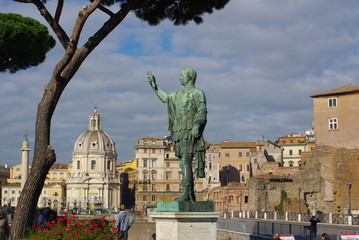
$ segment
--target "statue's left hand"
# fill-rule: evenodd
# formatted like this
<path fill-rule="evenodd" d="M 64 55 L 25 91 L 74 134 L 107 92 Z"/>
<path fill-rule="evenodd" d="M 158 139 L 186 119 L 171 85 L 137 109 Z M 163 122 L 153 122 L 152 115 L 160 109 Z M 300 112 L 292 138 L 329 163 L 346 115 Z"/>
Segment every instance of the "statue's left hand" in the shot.
<path fill-rule="evenodd" d="M 198 126 L 193 126 L 192 131 L 192 140 L 194 140 L 198 139 L 200 134 L 199 135 L 199 130 Z"/>

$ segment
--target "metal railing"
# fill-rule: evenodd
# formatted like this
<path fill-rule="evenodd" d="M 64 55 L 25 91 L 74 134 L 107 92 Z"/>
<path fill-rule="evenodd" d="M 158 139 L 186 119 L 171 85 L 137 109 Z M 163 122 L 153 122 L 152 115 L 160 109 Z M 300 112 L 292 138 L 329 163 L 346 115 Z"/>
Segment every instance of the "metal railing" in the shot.
<path fill-rule="evenodd" d="M 241 212 L 237 211 L 222 213 L 222 218 L 246 218 L 255 219 L 278 220 L 289 221 L 308 222 L 312 216 L 310 213 L 301 213 L 299 217 L 299 213 L 283 212 L 263 212 L 245 211 Z M 350 216 L 345 214 L 325 213 L 317 213 L 316 216 L 320 221 L 321 223 L 334 224 L 355 225 L 359 226 L 359 215 L 352 215 Z"/>

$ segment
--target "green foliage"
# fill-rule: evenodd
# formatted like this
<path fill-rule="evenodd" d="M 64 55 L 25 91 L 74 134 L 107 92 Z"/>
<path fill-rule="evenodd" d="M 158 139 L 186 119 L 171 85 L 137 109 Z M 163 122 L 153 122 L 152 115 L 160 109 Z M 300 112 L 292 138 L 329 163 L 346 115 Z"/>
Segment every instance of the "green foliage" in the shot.
<path fill-rule="evenodd" d="M 284 212 L 284 208 L 283 204 L 285 200 L 287 202 L 289 203 L 291 202 L 289 198 L 287 198 L 287 194 L 285 190 L 281 190 L 281 195 L 280 204 L 274 207 L 274 210 L 278 212 Z"/>
<path fill-rule="evenodd" d="M 170 20 L 176 25 L 186 25 L 189 21 L 193 21 L 197 24 L 201 24 L 203 20 L 201 16 L 205 13 L 211 14 L 214 9 L 219 10 L 225 7 L 229 0 L 183 0 L 179 1 L 171 0 L 145 0 L 140 2 L 136 8 L 135 13 L 137 17 L 147 22 L 151 25 L 158 25 L 162 21 L 166 19 Z M 109 6 L 117 2 L 121 4 L 126 4 L 129 0 L 103 0 L 102 4 Z"/>
<path fill-rule="evenodd" d="M 44 61 L 46 57 L 46 53 L 55 46 L 56 43 L 54 39 L 48 32 L 47 27 L 41 24 L 38 21 L 28 17 L 23 17 L 19 14 L 7 13 L 8 14 L 0 13 L 0 72 L 4 72 L 8 71 L 11 73 L 15 73 L 16 71 L 38 65 Z"/>

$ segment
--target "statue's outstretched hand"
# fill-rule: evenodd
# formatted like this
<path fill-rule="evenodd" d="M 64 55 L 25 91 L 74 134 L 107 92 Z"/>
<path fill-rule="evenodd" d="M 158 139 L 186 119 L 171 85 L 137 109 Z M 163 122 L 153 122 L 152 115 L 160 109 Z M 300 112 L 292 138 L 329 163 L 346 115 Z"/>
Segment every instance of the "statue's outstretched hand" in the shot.
<path fill-rule="evenodd" d="M 156 80 L 154 76 L 152 75 L 151 71 L 147 71 L 147 75 L 148 81 L 153 88 L 157 88 Z"/>

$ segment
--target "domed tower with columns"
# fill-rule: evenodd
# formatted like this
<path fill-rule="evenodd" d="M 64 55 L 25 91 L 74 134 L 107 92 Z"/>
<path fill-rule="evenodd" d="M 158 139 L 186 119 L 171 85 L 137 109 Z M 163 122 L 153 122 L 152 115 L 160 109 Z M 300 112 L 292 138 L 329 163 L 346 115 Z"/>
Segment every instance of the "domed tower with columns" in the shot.
<path fill-rule="evenodd" d="M 117 155 L 114 143 L 108 134 L 102 130 L 102 120 L 101 115 L 97 113 L 97 107 L 89 118 L 89 129 L 78 137 L 75 143 L 72 158 L 72 170 L 66 181 L 67 201 L 67 208 L 71 208 L 94 210 L 118 207 L 120 204 L 120 179 L 116 172 L 116 165 Z"/>

